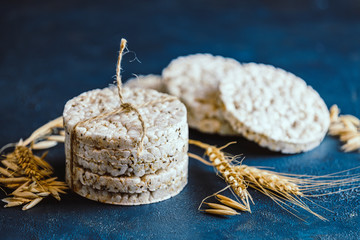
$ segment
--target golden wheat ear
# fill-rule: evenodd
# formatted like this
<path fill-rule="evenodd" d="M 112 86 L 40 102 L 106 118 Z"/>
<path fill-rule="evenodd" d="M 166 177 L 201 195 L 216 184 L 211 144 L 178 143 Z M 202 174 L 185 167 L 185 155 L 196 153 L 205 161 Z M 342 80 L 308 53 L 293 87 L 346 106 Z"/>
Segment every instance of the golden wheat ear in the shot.
<path fill-rule="evenodd" d="M 224 154 L 224 153 L 220 150 L 233 143 L 230 143 L 220 148 L 195 140 L 190 139 L 189 143 L 199 147 L 205 150 L 205 155 L 208 157 L 209 161 L 206 160 L 194 154 L 190 153 L 189 156 L 202 162 L 207 165 L 212 165 L 220 176 L 222 177 L 234 193 L 240 200 L 247 210 L 250 212 L 250 203 L 249 198 L 252 202 L 251 196 L 247 190 L 247 185 L 246 185 L 242 176 L 236 173 L 235 166 L 228 161 Z"/>
<path fill-rule="evenodd" d="M 322 220 L 326 221 L 327 219 L 316 213 L 305 203 L 305 200 L 314 203 L 308 198 L 329 195 L 358 188 L 360 186 L 357 186 L 360 181 L 360 174 L 345 174 L 345 173 L 359 168 L 349 169 L 350 170 L 319 176 L 289 174 L 279 173 L 245 165 L 240 165 L 235 167 L 236 170 L 252 188 L 256 189 L 260 192 L 269 197 L 280 206 L 292 214 L 298 216 L 292 212 L 294 212 L 292 205 L 297 206 L 312 214 Z M 345 187 L 345 189 L 337 190 L 333 190 L 337 187 Z M 321 194 L 319 192 L 327 190 L 329 191 Z"/>
<path fill-rule="evenodd" d="M 270 198 L 283 209 L 302 220 L 296 213 L 297 211 L 294 206 L 299 207 L 324 221 L 328 220 L 312 210 L 305 202 L 306 201 L 316 204 L 308 198 L 324 196 L 359 188 L 360 174 L 349 174 L 349 171 L 354 171 L 360 167 L 321 176 L 303 175 L 280 173 L 242 164 L 243 158 L 239 161 L 234 157 L 225 157 L 227 156 L 220 150 L 229 145 L 219 148 L 194 140 L 189 140 L 189 143 L 200 147 L 206 150 L 205 154 L 209 157 L 209 161 L 195 155 L 194 158 L 202 162 L 207 165 L 212 165 L 216 170 L 221 175 L 228 185 L 224 190 L 228 188 L 234 192 L 234 196 L 240 198 L 241 202 L 237 202 L 242 205 L 238 209 L 244 208 L 250 212 L 250 208 L 249 199 L 253 200 L 247 190 L 247 186 L 257 190 Z M 236 191 L 240 184 L 243 188 L 242 192 Z M 341 186 L 344 189 L 336 190 L 333 189 Z M 217 197 L 224 204 L 229 203 Z M 237 184 L 234 187 L 234 179 L 236 179 Z M 331 115 L 336 119 L 336 113 Z M 203 201 L 214 195 L 213 194 L 203 200 Z M 193 158 L 193 153 L 189 155 Z M 219 196 L 219 192 L 214 194 Z"/>
<path fill-rule="evenodd" d="M 0 149 L 1 154 L 10 147 L 14 147 L 14 151 L 2 156 L 0 171 L 0 184 L 8 189 L 14 189 L 8 198 L 1 199 L 6 203 L 5 207 L 23 206 L 22 210 L 27 210 L 32 208 L 42 201 L 46 197 L 51 196 L 60 201 L 60 194 L 65 192 L 67 186 L 64 182 L 56 181 L 56 177 L 50 177 L 53 173 L 53 169 L 50 164 L 45 161 L 46 153 L 41 156 L 36 156 L 32 150 L 41 150 L 50 148 L 54 146 L 59 142 L 64 142 L 64 136 L 60 134 L 63 130 L 63 121 L 61 116 L 34 131 L 25 141 L 21 140 L 15 144 L 8 144 Z M 53 135 L 58 133 L 60 135 Z"/>
<path fill-rule="evenodd" d="M 333 105 L 330 109 L 330 120 L 329 135 L 336 136 L 340 137 L 340 141 L 344 142 L 341 148 L 344 152 L 360 151 L 360 120 L 356 117 L 352 115 L 339 115 L 340 111 L 337 105 Z"/>

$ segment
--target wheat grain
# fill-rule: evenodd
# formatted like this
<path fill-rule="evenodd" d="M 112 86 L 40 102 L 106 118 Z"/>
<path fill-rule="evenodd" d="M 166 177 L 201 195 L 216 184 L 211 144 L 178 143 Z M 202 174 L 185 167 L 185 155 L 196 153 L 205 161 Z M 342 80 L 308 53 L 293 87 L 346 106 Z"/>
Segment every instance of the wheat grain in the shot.
<path fill-rule="evenodd" d="M 53 187 L 49 187 L 48 189 L 53 197 L 59 201 L 61 200 L 61 199 L 58 193 Z"/>
<path fill-rule="evenodd" d="M 223 204 L 235 209 L 237 209 L 243 211 L 248 211 L 248 207 L 247 209 L 246 206 L 232 199 L 219 194 L 215 195 L 218 200 L 219 201 Z"/>
<path fill-rule="evenodd" d="M 16 196 L 14 197 L 19 197 L 31 199 L 39 197 L 37 195 L 29 191 L 24 191 L 22 192 L 16 192 L 14 193 L 13 191 L 12 195 Z"/>
<path fill-rule="evenodd" d="M 8 170 L 1 167 L 0 168 L 0 174 L 1 174 L 7 177 L 13 177 L 13 173 L 9 171 Z"/>
<path fill-rule="evenodd" d="M 39 202 L 43 200 L 43 199 L 44 198 L 41 197 L 37 198 L 33 200 L 29 203 L 24 206 L 23 206 L 22 210 L 27 210 L 33 207 L 39 203 Z"/>
<path fill-rule="evenodd" d="M 13 201 L 17 202 L 21 202 L 26 203 L 31 201 L 30 199 L 18 197 L 7 197 L 9 198 L 5 198 L 1 200 L 6 203 L 15 202 Z"/>
<path fill-rule="evenodd" d="M 19 177 L 17 178 L 11 177 L 9 178 L 0 178 L 0 183 L 7 184 L 21 183 L 25 182 L 29 180 L 29 178 L 25 177 Z"/>
<path fill-rule="evenodd" d="M 330 109 L 330 121 L 333 122 L 337 122 L 338 120 L 339 115 L 340 111 L 337 105 L 333 105 Z"/>
<path fill-rule="evenodd" d="M 19 171 L 19 167 L 16 165 L 17 164 L 11 161 L 13 160 L 9 159 L 4 159 L 6 160 L 2 160 L 2 164 L 8 169 L 10 169 L 16 172 Z"/>
<path fill-rule="evenodd" d="M 224 210 L 228 211 L 232 211 L 236 214 L 237 212 L 231 208 L 221 204 L 213 203 L 204 202 L 204 204 L 205 204 L 214 209 Z"/>
<path fill-rule="evenodd" d="M 232 211 L 219 209 L 204 209 L 206 210 L 202 210 L 205 212 L 211 214 L 217 215 L 228 216 L 238 215 L 240 214 L 233 210 Z"/>
<path fill-rule="evenodd" d="M 14 207 L 19 206 L 24 204 L 24 202 L 20 201 L 15 201 L 7 203 L 4 207 L 6 208 L 10 207 Z"/>
<path fill-rule="evenodd" d="M 37 194 L 37 196 L 44 197 L 46 197 L 50 195 L 50 192 L 41 192 Z"/>

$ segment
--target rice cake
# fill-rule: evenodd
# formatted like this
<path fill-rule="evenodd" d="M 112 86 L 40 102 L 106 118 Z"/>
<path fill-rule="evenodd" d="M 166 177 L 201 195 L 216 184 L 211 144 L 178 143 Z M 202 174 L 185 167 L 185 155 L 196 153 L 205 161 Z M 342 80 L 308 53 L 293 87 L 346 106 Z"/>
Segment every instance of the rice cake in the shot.
<path fill-rule="evenodd" d="M 274 151 L 280 151 L 284 153 L 297 153 L 307 151 L 312 149 L 319 145 L 323 139 L 329 127 L 329 113 L 326 105 L 317 92 L 305 83 L 305 81 L 294 75 L 281 69 L 268 65 L 250 63 L 243 65 L 244 74 L 238 78 L 228 78 L 227 81 L 222 81 L 219 86 L 220 95 L 219 99 L 222 101 L 224 117 L 230 122 L 233 129 L 248 139 L 256 142 L 262 146 Z"/>
<path fill-rule="evenodd" d="M 147 75 L 140 75 L 134 78 L 129 79 L 125 82 L 124 87 L 136 88 L 140 88 L 151 89 L 156 90 L 156 91 L 165 93 L 166 91 L 165 87 L 163 83 L 162 77 L 160 75 L 156 75 L 151 74 Z"/>
<path fill-rule="evenodd" d="M 90 170 L 94 173 L 101 175 L 122 176 L 134 176 L 141 177 L 147 174 L 151 174 L 161 170 L 176 166 L 178 159 L 182 159 L 184 155 L 187 155 L 188 144 L 183 142 L 183 147 L 179 149 L 175 148 L 171 149 L 167 147 L 169 151 L 157 153 L 153 154 L 151 161 L 145 162 L 133 162 L 134 157 L 128 153 L 130 151 L 116 151 L 105 149 L 93 149 L 89 148 L 82 154 L 73 154 L 73 162 L 83 168 Z M 161 145 L 159 149 L 163 149 Z"/>
<path fill-rule="evenodd" d="M 77 166 L 75 167 L 74 172 L 74 182 L 79 181 L 83 185 L 91 187 L 98 190 L 105 190 L 114 193 L 141 193 L 149 191 L 152 192 L 170 185 L 175 182 L 187 176 L 188 166 L 188 156 L 184 155 L 182 159 L 177 159 L 179 160 L 175 166 L 164 170 L 160 170 L 153 174 L 148 174 L 142 177 L 115 177 L 107 175 L 99 175 L 97 174 Z"/>
<path fill-rule="evenodd" d="M 172 95 L 179 97 L 181 101 L 185 104 L 188 110 L 188 120 L 189 126 L 206 133 L 217 133 L 223 135 L 238 135 L 231 127 L 229 123 L 224 119 L 221 107 L 218 100 L 218 84 L 227 78 L 233 78 L 241 74 L 241 65 L 236 60 L 219 56 L 213 56 L 209 54 L 196 54 L 174 59 L 163 71 L 162 76 L 167 92 Z"/>
<path fill-rule="evenodd" d="M 119 205 L 133 205 L 148 204 L 157 202 L 165 200 L 175 196 L 181 192 L 187 183 L 187 176 L 180 179 L 172 184 L 160 189 L 153 191 L 149 191 L 142 193 L 113 193 L 108 191 L 102 190 L 97 190 L 91 187 L 83 185 L 77 181 L 74 184 L 74 188 L 77 194 L 92 200 L 104 203 Z"/>

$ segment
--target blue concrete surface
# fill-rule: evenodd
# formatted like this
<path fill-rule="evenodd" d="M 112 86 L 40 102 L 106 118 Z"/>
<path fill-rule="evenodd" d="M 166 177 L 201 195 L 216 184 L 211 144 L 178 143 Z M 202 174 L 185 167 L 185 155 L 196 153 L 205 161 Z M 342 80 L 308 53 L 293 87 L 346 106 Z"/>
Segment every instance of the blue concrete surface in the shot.
<path fill-rule="evenodd" d="M 117 1 L 102 3 L 94 1 L 2 1 L 0 5 L 0 94 L 1 98 L 0 145 L 27 137 L 35 128 L 60 115 L 67 100 L 87 90 L 104 87 L 113 81 L 118 48 L 121 37 L 127 38 L 130 50 L 134 51 L 141 63 L 134 61 L 135 54 L 126 55 L 123 62 L 124 79 L 136 74 L 160 73 L 170 60 L 180 55 L 203 52 L 232 57 L 242 62 L 258 62 L 270 64 L 286 69 L 303 78 L 319 92 L 329 107 L 336 103 L 346 113 L 360 116 L 360 2 L 347 0 L 339 1 L 318 0 L 312 1 L 259 1 L 187 1 Z M 0 209 L 0 239 L 360 239 L 360 190 L 355 190 L 341 194 L 314 199 L 317 203 L 335 212 L 328 212 L 316 205 L 310 204 L 316 212 L 328 218 L 330 222 L 323 222 L 303 212 L 298 213 L 308 222 L 300 221 L 257 192 L 251 191 L 256 204 L 252 206 L 253 214 L 244 213 L 239 216 L 227 218 L 208 216 L 197 211 L 198 205 L 202 199 L 225 186 L 221 179 L 214 174 L 213 169 L 191 160 L 189 174 L 189 183 L 183 192 L 174 198 L 157 204 L 133 207 L 126 207 L 105 205 L 82 198 L 72 193 L 66 195 L 60 203 L 50 198 L 33 209 L 23 212 L 18 208 Z M 273 153 L 243 139 L 202 134 L 191 130 L 190 137 L 214 144 L 221 145 L 236 139 L 239 143 L 230 147 L 228 151 L 234 154 L 245 153 L 247 165 L 275 167 L 276 171 L 304 174 L 324 174 L 360 166 L 360 153 L 342 153 L 339 149 L 340 144 L 335 138 L 327 137 L 319 147 L 307 153 L 292 155 Z M 64 159 L 63 146 L 50 151 L 48 160 L 56 168 L 56 175 L 63 179 L 64 171 Z"/>

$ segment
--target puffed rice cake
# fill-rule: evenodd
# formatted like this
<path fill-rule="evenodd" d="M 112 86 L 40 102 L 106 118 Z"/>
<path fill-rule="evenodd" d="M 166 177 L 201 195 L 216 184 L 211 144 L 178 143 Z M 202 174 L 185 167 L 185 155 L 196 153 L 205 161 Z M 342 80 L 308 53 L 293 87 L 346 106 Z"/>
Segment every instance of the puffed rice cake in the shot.
<path fill-rule="evenodd" d="M 120 103 L 116 86 L 103 89 L 97 89 L 82 94 L 68 101 L 65 106 L 64 111 L 66 170 L 66 180 L 72 189 L 80 195 L 90 199 L 112 204 L 129 205 L 147 204 L 167 199 L 179 193 L 187 183 L 188 145 L 188 129 L 185 106 L 176 98 L 153 90 L 145 89 L 139 89 L 123 88 L 123 96 L 126 101 L 136 106 L 144 121 L 146 130 L 142 152 L 138 156 L 138 152 L 142 131 L 141 125 L 138 115 L 133 111 L 128 111 L 107 116 L 103 118 L 93 119 L 83 124 L 78 123 L 104 113 L 119 109 Z M 153 179 L 155 184 L 150 184 Z M 143 189 L 142 193 L 139 189 Z"/>
<path fill-rule="evenodd" d="M 234 78 L 241 74 L 241 65 L 236 60 L 219 56 L 213 56 L 209 54 L 196 54 L 175 59 L 163 70 L 162 75 L 167 92 L 172 95 L 179 97 L 182 102 L 186 105 L 188 112 L 188 122 L 190 127 L 197 129 L 202 132 L 209 133 L 216 133 L 222 135 L 238 135 L 224 118 L 221 107 L 218 100 L 218 84 L 228 78 Z"/>
<path fill-rule="evenodd" d="M 300 78 L 279 68 L 268 65 L 249 63 L 242 66 L 244 73 L 241 77 L 235 78 L 228 78 L 220 83 L 219 87 L 220 95 L 219 99 L 222 103 L 224 116 L 230 123 L 233 129 L 248 139 L 256 142 L 260 145 L 274 151 L 280 151 L 284 153 L 296 153 L 308 151 L 319 145 L 323 139 L 329 127 L 329 113 L 326 105 L 318 93 Z"/>

